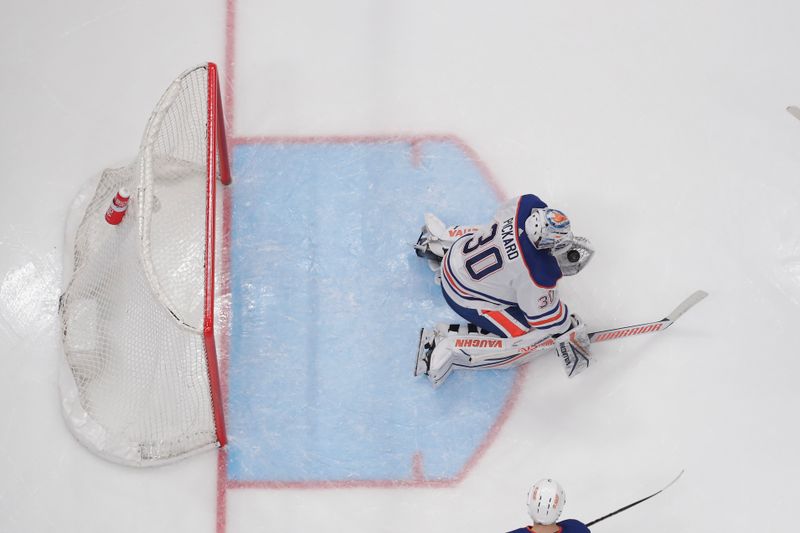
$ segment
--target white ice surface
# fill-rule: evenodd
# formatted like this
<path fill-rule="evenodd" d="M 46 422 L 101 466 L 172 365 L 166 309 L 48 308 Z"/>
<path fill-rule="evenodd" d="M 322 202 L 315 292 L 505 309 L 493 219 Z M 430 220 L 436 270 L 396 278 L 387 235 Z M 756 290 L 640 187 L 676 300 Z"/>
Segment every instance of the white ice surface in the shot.
<path fill-rule="evenodd" d="M 568 488 L 567 515 L 590 520 L 656 489 L 684 467 L 687 474 L 668 493 L 597 526 L 594 531 L 734 531 L 744 522 L 774 531 L 794 522 L 800 447 L 797 334 L 800 291 L 800 123 L 783 109 L 800 101 L 798 3 L 789 1 L 735 3 L 718 1 L 649 3 L 631 1 L 401 2 L 235 2 L 235 133 L 239 135 L 299 135 L 455 133 L 476 149 L 508 195 L 533 191 L 569 213 L 577 230 L 591 237 L 598 251 L 590 269 L 563 284 L 565 299 L 597 328 L 661 317 L 695 288 L 712 294 L 666 333 L 597 346 L 597 366 L 568 382 L 554 359 L 539 361 L 498 439 L 463 483 L 451 489 L 229 491 L 226 531 L 488 531 L 506 531 L 525 524 L 525 485 L 546 474 L 557 478 Z M 87 177 L 133 158 L 149 112 L 170 80 L 188 66 L 208 58 L 224 64 L 225 2 L 85 1 L 75 2 L 19 2 L 6 5 L 0 24 L 0 155 L 3 189 L 0 222 L 0 531 L 136 531 L 215 532 L 216 457 L 210 453 L 170 467 L 143 472 L 109 464 L 87 453 L 69 434 L 60 417 L 56 381 L 60 353 L 56 308 L 61 283 L 63 230 L 67 209 Z M 548 400 L 566 388 L 572 392 L 555 406 Z"/>

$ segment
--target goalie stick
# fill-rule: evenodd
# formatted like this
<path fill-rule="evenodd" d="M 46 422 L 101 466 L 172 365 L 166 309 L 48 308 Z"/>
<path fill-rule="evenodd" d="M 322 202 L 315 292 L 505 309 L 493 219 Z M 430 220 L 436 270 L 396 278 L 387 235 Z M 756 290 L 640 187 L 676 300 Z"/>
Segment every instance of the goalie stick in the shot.
<path fill-rule="evenodd" d="M 660 320 L 618 328 L 600 330 L 589 333 L 589 341 L 593 343 L 607 341 L 664 330 L 671 326 L 677 319 L 709 294 L 705 291 L 696 291 L 683 301 L 665 317 Z M 493 360 L 501 364 L 505 364 L 506 358 L 511 355 L 524 355 L 549 349 L 555 345 L 552 337 L 548 337 L 532 343 L 523 336 L 499 339 L 498 351 L 482 366 L 487 369 L 497 365 L 493 364 Z M 416 376 L 424 372 L 423 355 L 434 338 L 432 331 L 422 327 L 420 331 L 419 345 L 417 349 L 417 361 L 414 375 Z"/>
<path fill-rule="evenodd" d="M 478 368 L 489 369 L 501 366 L 509 367 L 510 362 L 517 361 L 512 365 L 521 364 L 528 360 L 530 354 L 544 351 L 553 347 L 555 343 L 553 337 L 547 337 L 533 342 L 528 334 L 517 337 L 505 338 L 491 337 L 496 344 L 497 351 L 492 353 L 489 358 L 484 358 L 480 365 L 471 365 L 470 368 Z M 588 334 L 590 342 L 594 343 L 664 330 L 674 323 L 678 318 L 708 295 L 706 291 L 698 290 L 693 293 L 682 302 L 666 317 L 657 321 L 592 332 Z M 433 330 L 426 328 L 421 328 L 414 375 L 427 374 L 426 368 L 429 363 L 428 358 L 432 350 L 435 337 Z M 455 340 L 469 344 L 474 341 L 474 336 L 460 336 Z M 457 367 L 463 365 L 453 364 Z"/>
<path fill-rule="evenodd" d="M 796 106 L 788 106 L 786 109 L 789 113 L 799 120 L 800 120 L 800 109 Z"/>
<path fill-rule="evenodd" d="M 654 497 L 667 489 L 679 480 L 685 471 L 681 469 L 681 472 L 667 485 L 658 491 L 633 503 L 627 505 L 608 514 L 587 523 L 586 526 L 589 527 L 610 517 L 622 512 L 643 502 Z"/>

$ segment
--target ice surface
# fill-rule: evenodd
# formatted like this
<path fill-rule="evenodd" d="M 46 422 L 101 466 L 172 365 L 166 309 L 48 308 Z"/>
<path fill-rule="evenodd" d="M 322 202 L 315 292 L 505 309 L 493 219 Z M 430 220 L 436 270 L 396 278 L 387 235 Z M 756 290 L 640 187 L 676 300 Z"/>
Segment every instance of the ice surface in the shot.
<path fill-rule="evenodd" d="M 0 530 L 7 531 L 354 531 L 508 531 L 526 523 L 524 500 L 527 484 L 548 474 L 567 488 L 566 515 L 589 520 L 656 490 L 684 467 L 687 474 L 665 494 L 596 526 L 595 531 L 733 530 L 748 521 L 773 531 L 793 522 L 798 462 L 796 322 L 800 297 L 800 125 L 784 108 L 800 103 L 800 74 L 790 55 L 800 47 L 797 3 L 671 2 L 652 6 L 629 0 L 606 2 L 334 2 L 111 2 L 9 4 L 0 25 L 3 199 L 0 214 L 0 390 L 5 408 L 0 416 Z M 219 501 L 216 456 L 209 454 L 151 472 L 136 472 L 98 460 L 73 440 L 60 418 L 56 382 L 60 352 L 56 308 L 61 283 L 63 230 L 68 208 L 86 178 L 134 156 L 147 118 L 163 88 L 185 67 L 207 59 L 216 60 L 228 77 L 236 137 L 265 137 L 260 144 L 296 136 L 343 141 L 341 136 L 372 137 L 457 134 L 506 196 L 533 191 L 569 214 L 577 232 L 589 236 L 599 252 L 584 273 L 563 282 L 563 296 L 593 329 L 660 318 L 693 290 L 703 288 L 711 295 L 665 333 L 597 345 L 595 367 L 567 381 L 554 358 L 544 358 L 523 373 L 516 399 L 494 440 L 460 481 L 445 487 L 389 485 L 229 487 Z M 423 195 L 416 220 L 406 197 L 409 242 L 415 238 L 424 210 L 441 199 Z M 245 173 L 262 168 L 255 155 L 238 155 L 236 167 Z M 402 283 L 417 264 L 394 255 Z M 322 208 L 304 214 L 317 222 L 333 215 Z M 304 164 L 323 167 L 323 156 L 303 155 Z M 240 438 L 234 416 L 231 461 Z M 751 485 L 768 506 L 752 506 Z M 445 440 L 453 432 L 441 426 L 435 436 Z M 499 378 L 477 373 L 464 382 Z M 379 464 L 383 447 L 369 449 Z M 407 456 L 393 466 L 407 469 Z M 235 23 L 226 26 L 226 7 Z"/>
<path fill-rule="evenodd" d="M 447 306 L 426 262 L 417 258 L 410 245 L 421 222 L 420 213 L 435 210 L 448 220 L 490 219 L 498 201 L 485 177 L 456 139 L 389 141 L 377 139 L 363 141 L 248 144 L 237 148 L 234 157 L 238 179 L 234 196 L 231 279 L 233 308 L 228 417 L 231 433 L 228 476 L 230 480 L 302 486 L 312 483 L 357 484 L 399 484 L 451 480 L 461 476 L 513 396 L 515 372 L 495 372 L 480 377 L 462 372 L 449 386 L 435 392 L 427 380 L 413 378 L 414 357 L 420 325 L 460 319 Z"/>

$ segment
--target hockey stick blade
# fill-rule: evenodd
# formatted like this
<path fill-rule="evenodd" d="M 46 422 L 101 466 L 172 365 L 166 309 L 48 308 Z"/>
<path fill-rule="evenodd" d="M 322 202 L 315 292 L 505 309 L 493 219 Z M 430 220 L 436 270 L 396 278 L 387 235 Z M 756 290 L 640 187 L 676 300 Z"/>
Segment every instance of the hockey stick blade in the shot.
<path fill-rule="evenodd" d="M 706 291 L 698 290 L 693 293 L 674 309 L 666 318 L 671 323 L 675 321 L 688 310 L 709 295 Z"/>
<path fill-rule="evenodd" d="M 788 106 L 786 109 L 789 113 L 799 120 L 800 120 L 800 109 L 796 106 Z"/>
<path fill-rule="evenodd" d="M 660 331 L 667 328 L 688 310 L 706 297 L 708 293 L 699 289 L 693 293 L 682 302 L 666 317 L 658 321 L 593 332 L 589 333 L 589 339 L 593 343 L 616 339 L 629 336 Z"/>
<path fill-rule="evenodd" d="M 590 522 L 586 523 L 586 526 L 589 527 L 612 516 L 622 512 L 643 502 L 650 499 L 663 492 L 678 481 L 683 474 L 685 470 L 682 470 L 673 480 L 660 490 L 648 496 L 630 504 Z"/>

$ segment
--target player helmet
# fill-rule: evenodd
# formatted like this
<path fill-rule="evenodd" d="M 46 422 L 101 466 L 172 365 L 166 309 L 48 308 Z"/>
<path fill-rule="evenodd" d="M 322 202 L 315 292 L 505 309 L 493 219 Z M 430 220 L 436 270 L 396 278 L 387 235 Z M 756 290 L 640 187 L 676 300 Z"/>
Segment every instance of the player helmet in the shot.
<path fill-rule="evenodd" d="M 530 516 L 535 524 L 548 525 L 554 524 L 558 519 L 562 511 L 565 504 L 565 492 L 559 483 L 551 479 L 541 479 L 534 484 L 529 491 L 527 499 L 528 511 Z"/>
<path fill-rule="evenodd" d="M 551 250 L 552 253 L 556 253 L 568 247 L 573 239 L 570 222 L 566 215 L 559 210 L 548 208 L 538 208 L 533 210 L 525 222 L 525 232 L 533 245 L 540 250 Z"/>

